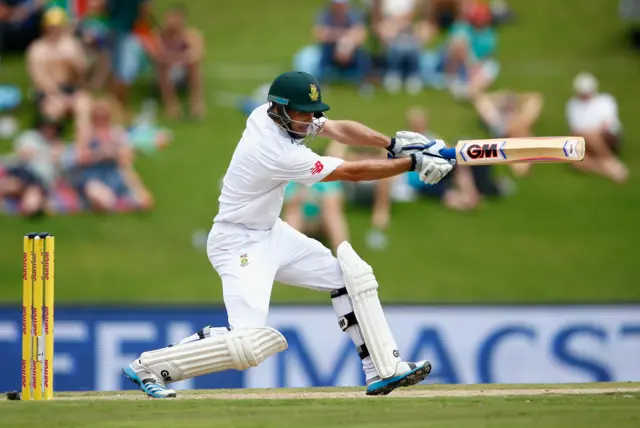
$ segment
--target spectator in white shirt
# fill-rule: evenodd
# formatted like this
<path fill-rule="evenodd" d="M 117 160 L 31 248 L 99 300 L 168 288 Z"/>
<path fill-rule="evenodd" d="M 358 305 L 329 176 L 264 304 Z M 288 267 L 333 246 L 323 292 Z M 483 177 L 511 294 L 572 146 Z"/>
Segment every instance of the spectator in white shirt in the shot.
<path fill-rule="evenodd" d="M 626 181 L 628 174 L 627 168 L 618 158 L 620 151 L 622 125 L 619 120 L 617 103 L 612 95 L 604 93 L 598 93 L 598 82 L 592 74 L 584 72 L 576 76 L 573 83 L 575 94 L 568 102 L 566 106 L 566 117 L 572 134 L 581 136 L 585 138 L 587 151 L 583 162 L 575 164 L 577 168 L 599 174 L 619 183 Z"/>

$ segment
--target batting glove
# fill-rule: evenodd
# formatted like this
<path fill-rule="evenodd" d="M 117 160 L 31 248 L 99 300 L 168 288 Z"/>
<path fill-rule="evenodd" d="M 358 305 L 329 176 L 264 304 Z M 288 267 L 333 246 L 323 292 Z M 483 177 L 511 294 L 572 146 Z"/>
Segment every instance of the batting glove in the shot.
<path fill-rule="evenodd" d="M 423 151 L 427 145 L 432 141 L 421 134 L 408 131 L 398 131 L 395 137 L 391 139 L 391 144 L 387 147 L 390 157 L 407 157 L 414 153 Z"/>
<path fill-rule="evenodd" d="M 410 155 L 412 159 L 411 171 L 417 171 L 421 181 L 431 185 L 438 183 L 443 178 L 452 170 L 454 165 L 449 161 L 441 157 L 432 156 L 427 151 L 414 153 Z"/>

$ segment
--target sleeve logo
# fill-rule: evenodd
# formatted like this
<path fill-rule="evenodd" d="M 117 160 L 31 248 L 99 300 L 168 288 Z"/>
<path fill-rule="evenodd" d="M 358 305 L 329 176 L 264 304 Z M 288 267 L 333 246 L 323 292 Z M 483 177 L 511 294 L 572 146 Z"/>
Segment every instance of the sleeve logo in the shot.
<path fill-rule="evenodd" d="M 316 175 L 322 172 L 324 168 L 324 166 L 321 161 L 317 161 L 311 169 L 311 175 Z"/>

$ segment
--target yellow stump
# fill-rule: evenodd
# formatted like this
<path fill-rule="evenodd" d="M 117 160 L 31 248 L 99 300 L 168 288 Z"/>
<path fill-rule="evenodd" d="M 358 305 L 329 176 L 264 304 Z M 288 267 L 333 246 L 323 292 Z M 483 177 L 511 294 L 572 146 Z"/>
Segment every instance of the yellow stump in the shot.
<path fill-rule="evenodd" d="M 45 250 L 43 259 L 45 296 L 44 315 L 44 335 L 45 339 L 44 374 L 44 400 L 51 400 L 53 397 L 53 374 L 54 340 L 54 277 L 55 255 L 55 240 L 53 236 L 47 236 L 45 239 Z"/>
<path fill-rule="evenodd" d="M 31 369 L 30 365 L 31 357 L 31 342 L 32 316 L 32 296 L 34 261 L 33 255 L 32 240 L 26 235 L 23 240 L 23 291 L 22 314 L 22 350 L 21 373 L 21 396 L 23 400 L 31 400 L 31 383 L 30 378 Z"/>
<path fill-rule="evenodd" d="M 41 376 L 43 372 L 42 368 L 43 358 L 42 321 L 43 293 L 43 251 L 44 253 L 43 240 L 37 235 L 34 239 L 34 249 L 36 261 L 36 272 L 33 290 L 33 296 L 32 315 L 33 319 L 32 342 L 32 380 L 33 398 L 36 400 L 42 400 L 42 381 Z"/>
<path fill-rule="evenodd" d="M 54 237 L 47 233 L 30 233 L 24 236 L 23 245 L 23 295 L 22 318 L 22 369 L 21 399 L 26 400 L 53 400 L 54 356 L 54 292 L 55 242 Z"/>

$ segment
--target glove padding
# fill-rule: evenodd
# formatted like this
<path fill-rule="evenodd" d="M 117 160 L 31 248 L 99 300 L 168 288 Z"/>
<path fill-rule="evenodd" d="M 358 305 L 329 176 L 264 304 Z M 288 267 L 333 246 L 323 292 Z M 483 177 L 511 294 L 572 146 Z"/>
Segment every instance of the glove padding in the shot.
<path fill-rule="evenodd" d="M 439 151 L 444 148 L 447 148 L 443 140 L 432 140 L 419 133 L 408 131 L 398 131 L 387 149 L 391 157 L 407 157 L 414 153 L 422 152 L 428 149 L 429 154 L 436 156 L 439 156 Z"/>
<path fill-rule="evenodd" d="M 412 161 L 412 165 L 411 170 L 417 172 L 421 181 L 431 185 L 438 183 L 443 178 L 452 170 L 454 165 L 448 160 L 438 156 L 433 156 L 426 150 L 423 152 L 411 153 Z"/>

